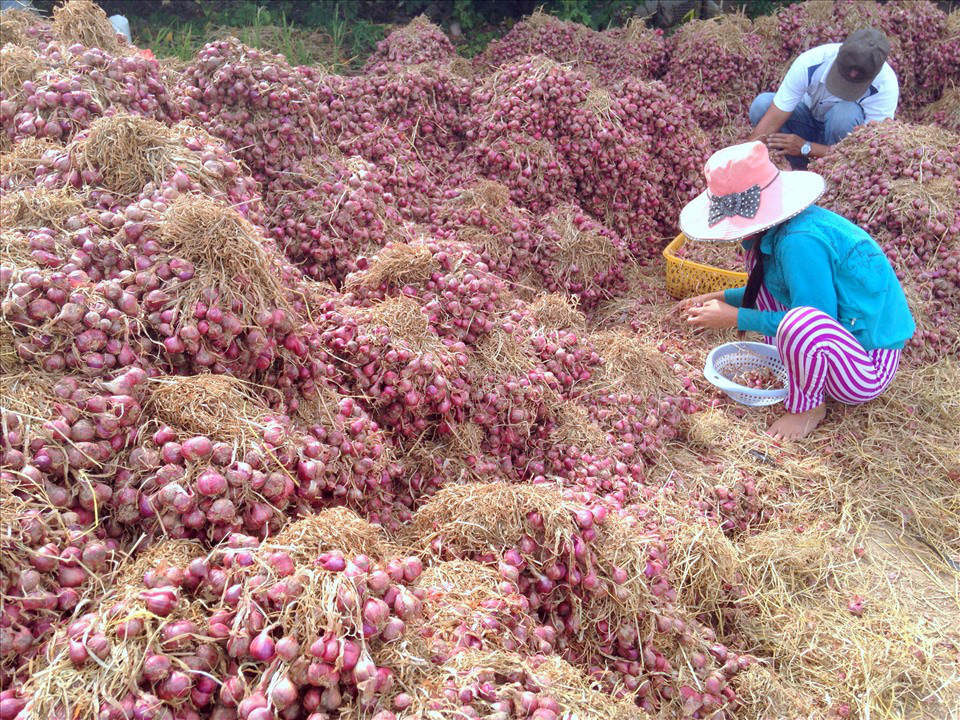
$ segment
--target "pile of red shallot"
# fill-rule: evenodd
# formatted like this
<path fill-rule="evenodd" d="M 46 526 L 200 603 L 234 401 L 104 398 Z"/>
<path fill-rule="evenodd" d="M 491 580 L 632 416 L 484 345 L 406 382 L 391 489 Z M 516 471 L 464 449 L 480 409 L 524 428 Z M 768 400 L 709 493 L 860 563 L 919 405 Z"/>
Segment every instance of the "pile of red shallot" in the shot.
<path fill-rule="evenodd" d="M 90 48 L 77 44 L 66 46 L 51 43 L 39 52 L 7 44 L 3 49 L 4 74 L 10 73 L 11 82 L 0 87 L 0 116 L 6 136 L 15 141 L 30 137 L 68 139 L 103 115 L 118 111 L 136 114 L 166 122 L 176 121 L 179 117 L 170 89 L 163 83 L 157 61 L 137 55 L 115 55 L 96 47 Z"/>
<path fill-rule="evenodd" d="M 193 62 L 183 73 L 175 91 L 177 104 L 184 115 L 193 118 L 209 133 L 222 139 L 236 156 L 244 162 L 258 180 L 268 180 L 279 176 L 310 155 L 319 138 L 318 126 L 322 117 L 317 85 L 319 74 L 311 68 L 290 66 L 282 57 L 246 47 L 233 38 L 208 45 L 198 53 Z"/>
<path fill-rule="evenodd" d="M 541 55 L 560 63 L 573 65 L 579 70 L 596 78 L 600 84 L 609 86 L 631 78 L 656 78 L 662 75 L 667 62 L 667 45 L 661 31 L 650 30 L 643 22 L 634 21 L 624 27 L 598 32 L 578 23 L 561 20 L 538 10 L 514 26 L 504 37 L 492 42 L 476 60 L 481 66 L 496 67 L 516 61 L 524 56 Z"/>
<path fill-rule="evenodd" d="M 424 15 L 416 18 L 400 29 L 393 32 L 378 44 L 376 49 L 367 60 L 366 68 L 375 68 L 381 64 L 396 64 L 417 65 L 423 63 L 437 63 L 452 59 L 457 54 L 447 35 Z"/>

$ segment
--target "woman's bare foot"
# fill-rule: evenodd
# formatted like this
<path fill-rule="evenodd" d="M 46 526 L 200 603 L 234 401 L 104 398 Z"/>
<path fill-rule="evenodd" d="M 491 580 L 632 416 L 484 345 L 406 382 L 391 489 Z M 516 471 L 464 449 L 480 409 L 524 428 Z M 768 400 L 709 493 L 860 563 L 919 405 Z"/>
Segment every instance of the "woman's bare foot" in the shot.
<path fill-rule="evenodd" d="M 778 441 L 790 441 L 804 438 L 815 429 L 826 416 L 826 405 L 824 403 L 811 410 L 799 413 L 786 413 L 771 425 L 767 432 Z"/>

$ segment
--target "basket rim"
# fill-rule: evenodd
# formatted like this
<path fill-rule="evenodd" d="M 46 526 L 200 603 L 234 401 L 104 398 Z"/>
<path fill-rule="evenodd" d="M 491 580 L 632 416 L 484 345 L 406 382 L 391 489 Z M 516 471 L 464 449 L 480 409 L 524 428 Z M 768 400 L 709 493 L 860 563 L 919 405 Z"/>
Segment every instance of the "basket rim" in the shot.
<path fill-rule="evenodd" d="M 786 397 L 789 391 L 787 387 L 772 389 L 757 389 L 741 385 L 730 380 L 714 369 L 714 359 L 718 352 L 730 347 L 740 348 L 747 346 L 769 348 L 777 349 L 773 346 L 751 341 L 737 341 L 725 343 L 711 350 L 706 359 L 703 371 L 704 376 L 711 384 L 727 393 L 744 393 L 757 396 L 764 399 Z"/>
<path fill-rule="evenodd" d="M 741 271 L 728 270 L 708 265 L 684 258 L 679 257 L 674 254 L 676 250 L 685 245 L 689 239 L 681 232 L 663 249 L 662 254 L 669 264 L 673 263 L 680 267 L 688 266 L 697 270 L 739 278 L 746 280 L 748 277 L 748 273 Z"/>

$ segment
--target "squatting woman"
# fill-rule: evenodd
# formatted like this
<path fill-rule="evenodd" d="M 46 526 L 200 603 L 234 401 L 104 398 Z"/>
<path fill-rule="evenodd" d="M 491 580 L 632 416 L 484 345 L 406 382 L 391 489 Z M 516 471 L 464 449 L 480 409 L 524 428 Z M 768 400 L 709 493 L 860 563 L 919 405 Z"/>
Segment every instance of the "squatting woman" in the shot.
<path fill-rule="evenodd" d="M 786 413 L 768 429 L 777 440 L 794 440 L 808 435 L 825 417 L 827 396 L 844 404 L 860 404 L 876 398 L 888 387 L 897 370 L 903 346 L 916 328 L 897 276 L 878 244 L 861 228 L 833 212 L 814 205 L 824 190 L 824 178 L 807 170 L 782 172 L 769 160 L 767 148 L 762 142 L 751 142 L 718 150 L 705 165 L 707 190 L 681 210 L 680 228 L 689 239 L 707 242 L 742 240 L 750 276 L 745 287 L 690 298 L 679 305 L 691 326 L 705 328 L 729 328 L 759 333 L 777 347 L 789 374 Z"/>

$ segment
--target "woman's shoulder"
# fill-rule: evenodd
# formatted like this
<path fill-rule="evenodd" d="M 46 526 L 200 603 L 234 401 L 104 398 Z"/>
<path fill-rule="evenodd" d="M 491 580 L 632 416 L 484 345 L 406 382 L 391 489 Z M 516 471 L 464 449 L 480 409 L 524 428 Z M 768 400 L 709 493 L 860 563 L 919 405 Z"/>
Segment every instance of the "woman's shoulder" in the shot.
<path fill-rule="evenodd" d="M 810 206 L 810 221 L 806 226 L 808 233 L 817 237 L 821 242 L 832 250 L 838 270 L 856 275 L 871 274 L 882 277 L 888 262 L 881 248 L 867 231 L 841 215 L 820 206 Z"/>
<path fill-rule="evenodd" d="M 848 224 L 853 225 L 850 221 L 841 215 L 822 206 L 814 204 L 809 206 L 789 221 L 810 222 L 818 224 L 843 225 Z"/>
<path fill-rule="evenodd" d="M 840 214 L 818 205 L 811 205 L 800 213 L 784 223 L 783 234 L 805 233 L 813 234 L 836 241 L 858 242 L 870 239 L 870 235 L 862 228 Z"/>

